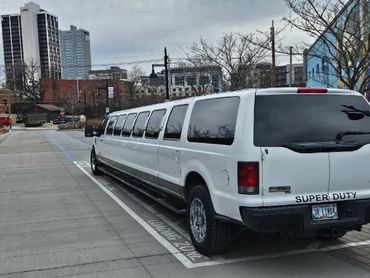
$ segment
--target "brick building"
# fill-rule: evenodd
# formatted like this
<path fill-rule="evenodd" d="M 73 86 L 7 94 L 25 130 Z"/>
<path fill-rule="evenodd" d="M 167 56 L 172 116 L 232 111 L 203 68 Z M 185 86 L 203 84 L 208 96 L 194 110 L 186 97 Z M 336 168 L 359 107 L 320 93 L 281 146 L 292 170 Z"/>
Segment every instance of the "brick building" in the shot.
<path fill-rule="evenodd" d="M 0 114 L 3 113 L 7 113 L 8 111 L 9 92 L 8 90 L 4 88 L 0 88 Z M 12 99 L 11 97 L 10 102 L 12 102 L 13 98 Z"/>
<path fill-rule="evenodd" d="M 84 97 L 86 97 L 86 104 L 90 107 L 106 106 L 107 92 L 108 87 L 114 87 L 114 94 L 113 98 L 109 99 L 109 103 L 110 111 L 127 108 L 130 107 L 130 82 L 123 80 L 62 80 L 44 79 L 40 81 L 40 87 L 41 101 L 45 103 L 56 103 L 60 104 L 67 103 L 84 103 Z"/>

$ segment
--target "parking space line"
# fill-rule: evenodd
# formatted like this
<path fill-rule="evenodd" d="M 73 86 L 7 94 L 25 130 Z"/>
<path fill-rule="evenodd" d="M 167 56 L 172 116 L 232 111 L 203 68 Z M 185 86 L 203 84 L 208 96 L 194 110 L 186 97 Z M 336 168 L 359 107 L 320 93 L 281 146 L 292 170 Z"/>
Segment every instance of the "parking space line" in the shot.
<path fill-rule="evenodd" d="M 247 262 L 254 261 L 277 258 L 301 254 L 317 252 L 327 252 L 354 247 L 361 246 L 370 245 L 370 240 L 357 242 L 353 242 L 320 248 L 317 244 L 310 244 L 307 248 L 296 250 L 253 256 L 242 257 L 229 259 L 219 256 L 209 257 L 210 260 L 205 262 L 193 262 L 158 232 L 146 221 L 137 214 L 107 188 L 98 180 L 94 177 L 84 168 L 88 163 L 82 161 L 83 166 L 76 161 L 73 163 L 109 196 L 136 221 L 176 258 L 187 268 L 193 268 L 211 266 L 234 263 L 241 262 Z"/>
<path fill-rule="evenodd" d="M 74 160 L 74 164 L 86 175 L 97 185 L 109 196 L 136 221 L 149 233 L 164 247 L 175 257 L 187 268 L 192 268 L 193 263 L 184 255 L 176 248 L 172 245 L 163 237 L 155 230 L 143 219 L 132 210 L 101 183 Z"/>

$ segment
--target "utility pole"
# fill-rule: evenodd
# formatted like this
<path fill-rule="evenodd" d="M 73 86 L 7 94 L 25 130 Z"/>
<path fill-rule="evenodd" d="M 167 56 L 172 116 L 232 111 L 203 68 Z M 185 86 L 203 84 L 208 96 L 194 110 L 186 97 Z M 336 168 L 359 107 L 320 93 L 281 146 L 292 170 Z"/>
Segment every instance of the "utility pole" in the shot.
<path fill-rule="evenodd" d="M 85 126 L 87 126 L 87 106 L 86 97 L 86 93 L 87 92 L 83 91 L 84 100 L 84 104 L 85 116 Z"/>
<path fill-rule="evenodd" d="M 78 103 L 80 100 L 80 95 L 79 97 L 80 92 L 78 91 L 80 91 L 79 86 L 79 78 L 76 79 L 77 85 L 76 83 L 77 93 L 77 97 Z"/>
<path fill-rule="evenodd" d="M 9 126 L 10 130 L 12 129 L 12 125 L 11 110 L 10 95 L 10 90 L 8 90 L 7 97 L 7 104 L 8 108 L 7 106 L 9 120 L 10 120 Z"/>
<path fill-rule="evenodd" d="M 35 90 L 35 83 L 34 76 L 32 73 L 32 81 L 31 79 L 32 87 L 32 92 L 34 97 L 35 105 L 35 113 L 37 113 L 37 98 Z"/>
<path fill-rule="evenodd" d="M 169 91 L 169 84 L 168 63 L 168 59 L 167 50 L 165 46 L 164 51 L 164 61 L 165 71 L 166 93 L 166 100 L 170 100 Z"/>
<path fill-rule="evenodd" d="M 276 67 L 275 50 L 275 36 L 274 21 L 272 21 L 272 27 L 270 28 L 271 34 L 272 53 L 272 61 L 271 78 L 271 85 L 272 87 L 276 86 Z"/>
<path fill-rule="evenodd" d="M 293 71 L 292 60 L 293 52 L 293 48 L 291 45 L 289 49 L 290 57 L 289 72 L 289 87 L 291 87 L 293 83 L 292 81 L 293 77 Z"/>
<path fill-rule="evenodd" d="M 168 101 L 170 100 L 169 89 L 169 78 L 168 63 L 169 58 L 168 60 L 167 50 L 165 46 L 164 51 L 164 64 L 152 64 L 152 72 L 149 76 L 150 79 L 154 79 L 158 78 L 157 74 L 155 72 L 154 68 L 157 67 L 165 67 L 165 73 L 166 97 L 166 101 Z"/>
<path fill-rule="evenodd" d="M 105 81 L 106 85 L 106 109 L 105 114 L 108 115 L 109 113 L 109 91 L 108 84 L 109 86 L 108 81 L 108 80 L 106 77 Z"/>

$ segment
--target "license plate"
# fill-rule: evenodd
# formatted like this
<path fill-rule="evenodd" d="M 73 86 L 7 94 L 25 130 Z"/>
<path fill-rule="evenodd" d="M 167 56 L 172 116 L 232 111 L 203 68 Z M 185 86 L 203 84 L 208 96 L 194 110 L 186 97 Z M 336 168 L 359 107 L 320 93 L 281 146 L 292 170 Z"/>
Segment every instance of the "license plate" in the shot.
<path fill-rule="evenodd" d="M 336 203 L 331 203 L 333 204 L 328 204 L 312 205 L 312 219 L 315 221 L 325 220 L 336 219 L 338 218 L 337 206 Z"/>

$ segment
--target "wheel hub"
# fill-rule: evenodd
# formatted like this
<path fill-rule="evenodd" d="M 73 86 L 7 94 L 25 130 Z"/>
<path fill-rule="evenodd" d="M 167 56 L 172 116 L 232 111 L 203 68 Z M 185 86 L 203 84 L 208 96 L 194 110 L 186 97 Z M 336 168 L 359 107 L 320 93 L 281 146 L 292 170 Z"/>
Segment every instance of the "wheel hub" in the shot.
<path fill-rule="evenodd" d="M 207 223 L 205 210 L 202 201 L 198 198 L 194 198 L 190 206 L 190 225 L 192 233 L 195 239 L 198 243 L 202 243 L 205 239 L 207 230 L 206 229 Z"/>

